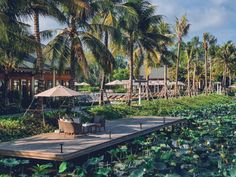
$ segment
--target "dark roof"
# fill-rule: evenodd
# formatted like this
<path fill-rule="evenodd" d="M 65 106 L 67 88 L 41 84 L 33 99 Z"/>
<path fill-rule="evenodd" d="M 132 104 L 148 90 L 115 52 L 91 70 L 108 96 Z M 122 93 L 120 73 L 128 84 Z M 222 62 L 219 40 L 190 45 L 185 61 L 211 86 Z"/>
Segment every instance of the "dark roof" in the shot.
<path fill-rule="evenodd" d="M 24 69 L 35 69 L 36 57 L 32 54 L 33 55 L 29 55 L 23 59 L 21 63 L 18 64 L 18 68 L 21 69 L 21 68 Z M 44 69 L 49 70 L 51 69 L 49 68 L 51 68 L 49 64 L 44 64 Z"/>

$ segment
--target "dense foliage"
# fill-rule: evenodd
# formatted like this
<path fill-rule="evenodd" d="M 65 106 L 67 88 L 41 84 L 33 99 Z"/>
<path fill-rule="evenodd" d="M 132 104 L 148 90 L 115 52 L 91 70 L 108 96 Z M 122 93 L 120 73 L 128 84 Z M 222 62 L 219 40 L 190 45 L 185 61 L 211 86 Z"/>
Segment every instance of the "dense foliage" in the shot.
<path fill-rule="evenodd" d="M 149 116 L 154 115 L 152 116 L 161 115 L 174 115 L 178 112 L 200 109 L 211 106 L 211 105 L 228 103 L 232 102 L 232 98 L 231 98 L 227 96 L 223 96 L 215 95 L 214 94 L 207 97 L 203 95 L 200 95 L 192 98 L 188 97 L 174 98 L 166 100 L 162 99 L 150 101 L 143 101 L 142 106 L 137 106 L 131 107 L 124 105 L 111 105 L 102 107 L 96 106 L 98 107 L 93 107 L 89 109 L 89 112 L 95 114 L 104 115 L 108 119 L 115 119 L 123 117 L 132 116 Z"/>
<path fill-rule="evenodd" d="M 176 115 L 184 116 L 188 120 L 184 126 L 178 126 L 173 129 L 166 129 L 152 134 L 145 137 L 139 137 L 131 142 L 120 145 L 114 148 L 110 149 L 101 156 L 91 158 L 83 163 L 74 161 L 73 163 L 67 162 L 62 162 L 58 169 L 52 163 L 44 164 L 39 164 L 29 169 L 23 169 L 25 163 L 30 163 L 30 161 L 23 161 L 10 158 L 0 160 L 1 165 L 0 170 L 1 172 L 5 171 L 6 176 L 10 174 L 28 173 L 37 176 L 54 175 L 52 174 L 78 176 L 82 177 L 89 176 L 118 176 L 141 177 L 146 176 L 169 177 L 188 177 L 193 176 L 216 177 L 235 177 L 236 173 L 236 145 L 235 133 L 236 127 L 235 121 L 236 109 L 236 103 L 232 102 L 227 104 L 221 104 L 226 98 L 218 99 L 219 104 L 205 106 L 205 107 L 196 106 L 194 110 L 182 109 L 175 112 Z"/>

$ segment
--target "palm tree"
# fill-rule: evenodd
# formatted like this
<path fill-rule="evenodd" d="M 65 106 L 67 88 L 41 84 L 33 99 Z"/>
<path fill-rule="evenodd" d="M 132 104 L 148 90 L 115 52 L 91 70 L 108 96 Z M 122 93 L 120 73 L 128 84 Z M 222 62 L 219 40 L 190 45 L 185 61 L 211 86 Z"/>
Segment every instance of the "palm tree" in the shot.
<path fill-rule="evenodd" d="M 123 46 L 127 47 L 127 50 L 129 58 L 129 78 L 128 101 L 128 105 L 131 105 L 132 100 L 134 72 L 133 73 L 134 67 L 134 53 L 135 49 L 139 48 L 142 51 L 147 51 L 152 52 L 154 56 L 156 52 L 157 42 L 160 39 L 165 39 L 165 37 L 155 32 L 152 27 L 156 25 L 160 22 L 161 18 L 161 16 L 157 15 L 155 15 L 155 9 L 151 4 L 151 3 L 147 1 L 141 0 L 133 1 L 131 0 L 124 4 L 129 7 L 134 9 L 137 15 L 129 15 L 125 14 L 126 16 L 120 19 L 119 25 L 121 28 L 124 35 Z"/>
<path fill-rule="evenodd" d="M 168 67 L 175 56 L 169 49 L 168 51 L 168 47 L 170 44 L 171 46 L 173 42 L 171 40 L 169 41 L 160 41 L 160 52 L 159 50 L 160 56 L 160 61 L 164 66 L 164 88 L 163 86 L 164 91 L 164 95 L 165 99 L 168 99 L 168 88 L 167 79 Z M 171 32 L 169 24 L 163 21 L 162 20 L 158 26 L 158 30 L 160 34 L 165 36 L 171 39 L 173 38 L 173 34 Z"/>
<path fill-rule="evenodd" d="M 38 80 L 38 92 L 39 92 L 43 91 L 44 87 L 44 80 L 43 76 L 44 64 L 42 49 L 41 39 L 40 35 L 41 35 L 39 24 L 39 17 L 40 15 L 45 16 L 52 16 L 57 18 L 60 19 L 63 17 L 57 7 L 58 4 L 57 1 L 47 0 L 34 0 L 26 1 L 22 0 L 22 4 L 23 8 L 21 15 L 21 17 L 28 17 L 33 18 L 34 26 L 34 38 L 37 44 L 38 45 L 33 45 L 35 46 L 36 60 L 35 66 L 36 70 L 36 76 Z M 37 109 L 41 110 L 43 105 L 43 101 L 42 98 L 38 98 L 37 101 Z M 35 112 L 35 117 L 41 117 L 41 113 L 37 112 Z"/>
<path fill-rule="evenodd" d="M 231 41 L 229 41 L 222 46 L 221 46 L 217 52 L 217 56 L 220 61 L 220 62 L 223 66 L 223 77 L 222 82 L 224 90 L 225 92 L 226 90 L 226 79 L 227 71 L 233 70 L 232 69 L 232 65 L 235 65 L 236 61 L 236 48 L 235 44 Z"/>
<path fill-rule="evenodd" d="M 208 46 L 209 48 L 208 44 L 209 38 L 209 33 L 203 33 L 203 46 L 205 53 L 205 87 L 204 91 L 205 89 L 205 94 L 208 95 L 208 57 L 207 59 L 208 55 Z"/>
<path fill-rule="evenodd" d="M 191 97 L 192 89 L 191 90 L 190 74 L 191 61 L 193 60 L 194 56 L 195 54 L 196 56 L 196 52 L 199 42 L 199 37 L 193 37 L 191 41 L 187 43 L 186 49 L 187 61 L 187 76 L 188 74 L 187 79 L 188 83 L 187 90 L 189 96 Z"/>
<path fill-rule="evenodd" d="M 21 1 L 13 2 L 7 1 L 5 2 L 0 4 L 0 29 L 1 33 L 0 42 L 0 67 L 4 72 L 4 102 L 5 106 L 8 102 L 8 99 L 7 94 L 8 96 L 9 77 L 9 73 L 17 67 L 18 63 L 20 63 L 22 59 L 28 55 L 28 53 L 32 52 L 32 47 L 36 46 L 35 45 L 35 41 L 30 38 L 30 35 L 28 29 L 28 25 L 25 24 L 17 20 L 20 20 L 16 17 L 22 14 L 21 6 L 22 2 Z"/>
<path fill-rule="evenodd" d="M 104 35 L 100 37 L 104 37 L 104 44 L 107 49 L 109 48 L 109 41 L 111 40 L 115 43 L 119 43 L 119 42 L 121 38 L 121 34 L 119 30 L 118 29 L 118 17 L 126 11 L 126 13 L 135 13 L 129 8 L 120 2 L 123 2 L 120 0 L 103 0 L 95 2 L 97 3 L 99 8 L 97 17 L 99 17 L 97 21 L 97 18 L 94 18 L 95 23 L 94 25 L 97 31 L 99 28 L 99 32 Z M 100 87 L 100 94 L 99 105 L 103 105 L 104 101 L 104 91 L 106 76 L 106 75 L 110 73 L 105 73 L 105 72 L 102 68 L 102 77 Z"/>
<path fill-rule="evenodd" d="M 195 40 L 194 54 L 192 59 L 193 63 L 193 71 L 192 86 L 192 91 L 195 96 L 196 94 L 196 86 L 197 74 L 196 76 L 197 72 L 197 66 L 199 63 L 200 58 L 201 60 L 202 53 L 200 45 L 200 42 L 199 37 L 195 37 L 195 38 L 194 42 Z"/>
<path fill-rule="evenodd" d="M 64 20 L 63 16 L 60 11 L 58 6 L 60 1 L 44 0 L 33 0 L 29 1 L 26 1 L 23 16 L 29 16 L 33 18 L 34 28 L 34 37 L 37 44 L 35 48 L 36 56 L 36 65 L 35 63 L 36 70 L 36 74 L 38 78 L 38 92 L 42 92 L 44 88 L 43 84 L 44 78 L 43 79 L 44 62 L 42 50 L 41 39 L 41 33 L 39 23 L 39 19 L 41 15 L 44 16 L 50 16 L 54 17 L 58 20 Z M 38 104 L 41 105 L 41 104 L 43 103 Z"/>
<path fill-rule="evenodd" d="M 50 59 L 54 62 L 58 60 L 60 71 L 65 67 L 65 63 L 70 63 L 70 71 L 71 79 L 69 84 L 72 89 L 74 88 L 74 84 L 77 74 L 82 71 L 85 76 L 88 76 L 88 72 L 87 59 L 85 55 L 85 51 L 90 50 L 100 65 L 104 69 L 105 73 L 110 73 L 113 67 L 114 59 L 111 53 L 105 45 L 97 38 L 92 30 L 94 26 L 88 23 L 93 15 L 94 11 L 93 4 L 88 1 L 79 1 L 81 2 L 71 0 L 64 3 L 62 12 L 66 19 L 66 23 L 67 27 L 61 30 L 57 30 L 57 34 L 55 38 L 46 46 L 44 50 L 46 57 Z"/>
<path fill-rule="evenodd" d="M 175 31 L 176 36 L 178 41 L 177 40 L 178 46 L 177 51 L 176 68 L 176 75 L 175 92 L 175 96 L 177 96 L 178 92 L 178 83 L 179 67 L 181 45 L 183 37 L 187 35 L 190 27 L 190 24 L 188 23 L 187 16 L 185 15 L 181 17 L 181 19 L 176 18 Z"/>
<path fill-rule="evenodd" d="M 212 92 L 213 88 L 212 81 L 212 72 L 213 68 L 212 67 L 213 63 L 212 62 L 213 60 L 216 56 L 217 48 L 216 44 L 217 42 L 217 38 L 215 36 L 211 35 L 209 35 L 209 56 L 210 66 L 209 70 L 210 70 L 209 87 L 209 91 Z"/>

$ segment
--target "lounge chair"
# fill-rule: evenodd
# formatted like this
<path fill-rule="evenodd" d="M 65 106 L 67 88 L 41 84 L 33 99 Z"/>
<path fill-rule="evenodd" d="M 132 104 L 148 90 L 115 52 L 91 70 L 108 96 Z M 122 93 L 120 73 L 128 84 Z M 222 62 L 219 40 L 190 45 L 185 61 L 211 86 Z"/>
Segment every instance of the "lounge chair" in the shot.
<path fill-rule="evenodd" d="M 59 120 L 58 121 L 60 132 L 63 132 L 64 134 L 75 135 L 81 134 L 83 133 L 82 130 L 82 124 L 80 123 L 76 123 L 71 121 L 67 121 Z"/>
<path fill-rule="evenodd" d="M 96 115 L 98 116 L 94 116 L 92 120 L 92 123 L 96 123 L 97 124 L 97 128 L 98 128 L 100 132 L 102 127 L 104 130 L 105 132 L 106 130 L 106 122 L 104 116 L 100 116 Z"/>

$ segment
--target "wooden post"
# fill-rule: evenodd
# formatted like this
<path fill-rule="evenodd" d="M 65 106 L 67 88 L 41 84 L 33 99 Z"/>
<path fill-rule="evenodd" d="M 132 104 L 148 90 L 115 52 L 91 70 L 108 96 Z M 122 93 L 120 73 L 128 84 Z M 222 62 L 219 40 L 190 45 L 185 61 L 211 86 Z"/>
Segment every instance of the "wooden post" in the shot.
<path fill-rule="evenodd" d="M 164 118 L 163 116 L 163 124 L 165 124 L 166 120 L 165 116 Z"/>
<path fill-rule="evenodd" d="M 142 123 L 138 123 L 140 124 L 140 131 L 142 128 Z"/>
<path fill-rule="evenodd" d="M 111 131 L 109 131 L 109 139 L 112 139 L 111 135 Z"/>
<path fill-rule="evenodd" d="M 141 82 L 139 82 L 139 107 L 141 104 Z"/>
<path fill-rule="evenodd" d="M 53 69 L 53 87 L 57 86 L 56 85 L 56 71 L 54 67 Z"/>
<path fill-rule="evenodd" d="M 31 97 L 33 98 L 35 94 L 35 86 L 34 88 L 35 84 L 35 80 L 33 75 L 31 78 Z"/>

